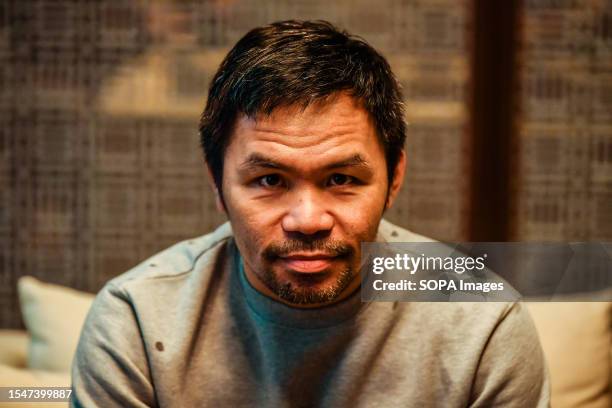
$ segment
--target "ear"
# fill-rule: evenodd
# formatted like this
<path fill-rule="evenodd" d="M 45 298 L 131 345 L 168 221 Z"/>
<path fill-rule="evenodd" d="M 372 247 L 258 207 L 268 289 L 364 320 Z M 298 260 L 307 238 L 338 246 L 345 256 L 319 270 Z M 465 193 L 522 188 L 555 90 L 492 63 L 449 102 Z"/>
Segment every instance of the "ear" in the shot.
<path fill-rule="evenodd" d="M 221 213 L 226 214 L 226 211 L 219 189 L 215 183 L 212 171 L 208 165 L 206 165 L 208 182 L 215 196 L 215 203 L 217 210 Z"/>
<path fill-rule="evenodd" d="M 393 178 L 390 186 L 386 204 L 385 209 L 390 209 L 392 206 L 398 194 L 403 182 L 405 174 L 407 160 L 405 151 L 401 150 L 399 158 L 395 168 Z"/>

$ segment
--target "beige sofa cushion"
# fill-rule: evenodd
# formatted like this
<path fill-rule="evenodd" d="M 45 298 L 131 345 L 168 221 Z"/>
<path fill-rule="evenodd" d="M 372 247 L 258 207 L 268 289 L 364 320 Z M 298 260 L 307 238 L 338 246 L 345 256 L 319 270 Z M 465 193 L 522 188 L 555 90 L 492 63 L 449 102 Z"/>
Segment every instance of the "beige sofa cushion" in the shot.
<path fill-rule="evenodd" d="M 612 406 L 611 388 L 612 362 L 611 352 L 612 338 L 611 332 L 612 310 L 610 302 L 567 302 L 537 303 L 526 303 L 537 327 L 547 361 L 551 377 L 552 407 L 559 408 L 571 407 L 592 408 L 608 408 Z"/>
<path fill-rule="evenodd" d="M 18 368 L 25 368 L 27 364 L 27 352 L 29 341 L 29 337 L 26 331 L 9 329 L 0 329 L 0 365 L 6 365 Z"/>
<path fill-rule="evenodd" d="M 56 373 L 34 370 L 29 370 L 0 365 L 0 387 L 70 387 L 70 375 L 67 373 Z M 69 403 L 65 402 L 18 402 L 0 401 L 0 408 L 48 408 L 54 407 L 61 408 L 68 407 Z"/>
<path fill-rule="evenodd" d="M 75 352 L 82 325 L 95 295 L 56 285 L 44 283 L 32 277 L 27 276 L 19 279 L 18 284 L 19 299 L 24 322 L 31 336 L 28 355 L 28 365 L 30 369 L 44 370 L 69 373 L 72 359 Z"/>

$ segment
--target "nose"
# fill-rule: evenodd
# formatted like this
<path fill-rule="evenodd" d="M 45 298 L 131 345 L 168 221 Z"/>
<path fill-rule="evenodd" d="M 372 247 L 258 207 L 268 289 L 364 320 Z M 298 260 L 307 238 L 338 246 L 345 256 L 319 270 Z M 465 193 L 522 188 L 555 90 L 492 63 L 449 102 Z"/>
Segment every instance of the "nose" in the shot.
<path fill-rule="evenodd" d="M 294 198 L 290 203 L 289 210 L 282 220 L 282 227 L 285 232 L 292 233 L 298 233 L 306 235 L 312 235 L 332 230 L 334 223 L 334 218 L 326 209 L 325 199 L 311 189 L 305 189 L 305 190 L 294 193 Z"/>

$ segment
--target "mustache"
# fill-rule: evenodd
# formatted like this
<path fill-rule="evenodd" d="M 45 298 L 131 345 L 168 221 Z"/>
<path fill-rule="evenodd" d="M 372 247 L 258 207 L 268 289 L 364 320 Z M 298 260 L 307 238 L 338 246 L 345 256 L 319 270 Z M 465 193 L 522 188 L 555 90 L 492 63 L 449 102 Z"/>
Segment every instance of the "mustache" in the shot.
<path fill-rule="evenodd" d="M 322 252 L 331 257 L 348 257 L 354 254 L 354 249 L 348 244 L 342 241 L 325 239 L 309 240 L 301 240 L 293 239 L 278 243 L 273 243 L 269 245 L 264 249 L 262 254 L 265 259 L 269 261 L 273 261 L 280 257 L 283 257 L 295 252 Z"/>

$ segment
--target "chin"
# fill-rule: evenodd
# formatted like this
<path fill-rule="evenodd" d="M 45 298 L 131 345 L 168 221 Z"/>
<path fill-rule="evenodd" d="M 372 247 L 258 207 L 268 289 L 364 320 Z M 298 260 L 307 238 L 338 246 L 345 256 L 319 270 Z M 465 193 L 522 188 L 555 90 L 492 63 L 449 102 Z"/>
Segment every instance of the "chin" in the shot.
<path fill-rule="evenodd" d="M 339 271 L 327 270 L 315 273 L 305 273 L 288 270 L 284 270 L 278 273 L 273 273 L 273 276 L 268 275 L 265 280 L 268 287 L 282 299 L 290 303 L 303 305 L 325 303 L 330 302 L 338 298 L 349 285 L 353 276 L 350 267 Z"/>

